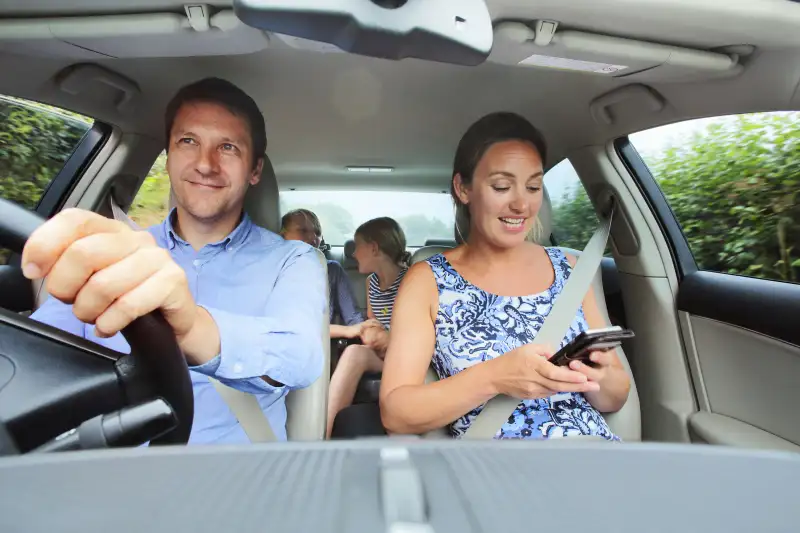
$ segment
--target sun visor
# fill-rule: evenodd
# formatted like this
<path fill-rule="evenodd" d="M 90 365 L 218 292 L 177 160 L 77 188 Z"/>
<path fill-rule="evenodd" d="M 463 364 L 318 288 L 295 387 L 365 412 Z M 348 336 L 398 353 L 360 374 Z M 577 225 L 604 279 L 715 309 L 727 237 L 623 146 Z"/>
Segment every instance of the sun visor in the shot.
<path fill-rule="evenodd" d="M 152 57 L 179 57 L 244 54 L 258 51 L 268 47 L 269 39 L 265 33 L 242 23 L 231 10 L 214 11 L 205 4 L 185 5 L 185 14 L 165 13 L 30 19 L 12 19 L 0 20 L 0 50 L 27 55 L 42 55 L 80 59 Z"/>
<path fill-rule="evenodd" d="M 632 81 L 682 81 L 734 76 L 740 73 L 742 68 L 736 55 L 661 44 L 561 28 L 556 21 L 519 22 L 505 21 L 494 25 L 494 48 L 488 61 L 525 68 L 559 69 L 603 76 L 628 78 Z"/>

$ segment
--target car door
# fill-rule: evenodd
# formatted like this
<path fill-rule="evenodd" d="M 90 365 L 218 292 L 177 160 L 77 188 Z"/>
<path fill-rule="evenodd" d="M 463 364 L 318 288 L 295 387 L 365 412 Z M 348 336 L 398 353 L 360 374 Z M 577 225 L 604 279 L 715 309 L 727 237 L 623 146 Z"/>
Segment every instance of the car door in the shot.
<path fill-rule="evenodd" d="M 110 132 L 110 128 L 86 117 L 38 103 L 0 95 L 0 197 L 21 205 L 45 217 L 51 216 L 59 210 L 65 197 Z M 18 255 L 0 246 L 0 307 L 16 312 L 31 311 L 35 305 L 30 282 L 22 276 Z"/>
<path fill-rule="evenodd" d="M 796 409 L 800 408 L 800 333 L 800 213 L 798 189 L 800 182 L 800 113 L 762 113 L 691 121 L 636 134 L 617 141 L 616 148 L 650 204 L 668 240 L 680 282 L 675 304 L 699 410 L 689 418 L 689 432 L 694 441 L 744 447 L 800 451 L 800 426 Z"/>

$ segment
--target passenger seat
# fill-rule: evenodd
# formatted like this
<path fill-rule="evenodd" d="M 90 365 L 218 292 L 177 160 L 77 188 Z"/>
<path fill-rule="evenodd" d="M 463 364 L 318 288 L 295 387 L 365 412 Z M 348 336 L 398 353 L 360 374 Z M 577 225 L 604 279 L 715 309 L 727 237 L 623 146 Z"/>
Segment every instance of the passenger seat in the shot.
<path fill-rule="evenodd" d="M 621 361 L 631 380 L 631 388 L 627 402 L 619 412 L 605 415 L 606 420 L 614 432 L 624 441 L 641 441 L 641 416 L 639 398 L 633 375 L 624 350 L 620 348 Z M 542 237 L 538 243 L 544 246 L 550 245 L 550 238 L 552 231 L 552 208 L 549 196 L 545 189 L 543 202 L 539 214 L 539 218 L 542 224 Z M 610 323 L 604 295 L 601 270 L 599 268 L 593 280 L 592 287 L 600 310 L 606 321 Z M 419 249 L 412 255 L 412 263 L 423 261 L 434 255 L 446 251 L 450 247 L 438 245 L 440 246 L 426 246 Z M 435 438 L 447 435 L 446 431 L 438 430 L 427 434 L 426 438 Z M 426 382 L 438 380 L 436 373 L 430 368 L 426 377 Z M 561 248 L 564 252 L 580 256 L 580 252 L 573 250 Z"/>

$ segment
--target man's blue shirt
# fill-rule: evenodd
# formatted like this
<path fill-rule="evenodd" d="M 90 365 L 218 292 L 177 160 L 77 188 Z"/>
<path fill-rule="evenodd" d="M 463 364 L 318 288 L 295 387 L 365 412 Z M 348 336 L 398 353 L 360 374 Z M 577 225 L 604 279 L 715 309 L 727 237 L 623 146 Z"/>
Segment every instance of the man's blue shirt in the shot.
<path fill-rule="evenodd" d="M 326 275 L 315 250 L 304 243 L 287 240 L 253 224 L 246 213 L 237 227 L 224 239 L 196 251 L 178 236 L 172 225 L 173 211 L 164 222 L 148 229 L 159 245 L 169 251 L 174 261 L 185 270 L 194 300 L 210 313 L 219 328 L 221 344 L 221 354 L 203 365 L 190 367 L 195 401 L 195 414 L 189 443 L 246 443 L 250 440 L 206 376 L 211 376 L 229 386 L 255 395 L 277 438 L 286 440 L 286 417 L 285 396 L 293 389 L 307 387 L 319 377 L 323 370 L 323 348 L 321 344 L 320 325 L 325 311 Z M 130 353 L 129 346 L 120 333 L 108 339 L 95 336 L 93 326 L 81 322 L 73 315 L 71 306 L 51 298 L 30 317 L 123 353 Z M 274 388 L 260 377 L 267 376 L 285 386 Z"/>

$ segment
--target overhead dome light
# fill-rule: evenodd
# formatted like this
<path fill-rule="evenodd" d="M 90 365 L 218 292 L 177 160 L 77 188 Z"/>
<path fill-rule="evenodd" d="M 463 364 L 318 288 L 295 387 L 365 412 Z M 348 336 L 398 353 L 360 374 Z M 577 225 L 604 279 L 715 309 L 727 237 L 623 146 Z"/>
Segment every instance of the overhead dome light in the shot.
<path fill-rule="evenodd" d="M 394 167 L 382 166 L 378 167 L 370 166 L 349 166 L 345 168 L 349 172 L 372 173 L 390 173 L 394 171 Z"/>

